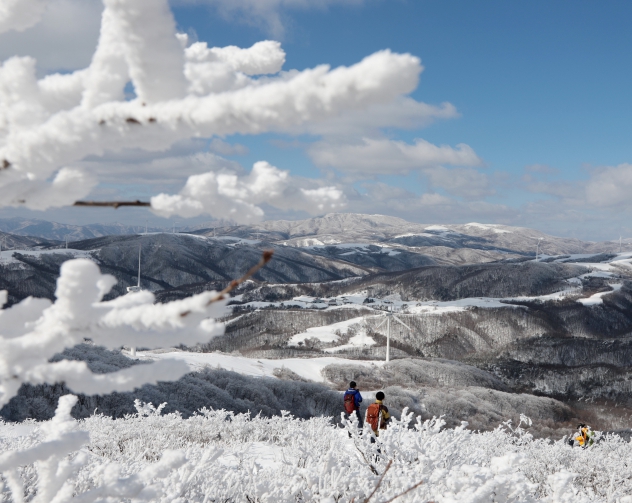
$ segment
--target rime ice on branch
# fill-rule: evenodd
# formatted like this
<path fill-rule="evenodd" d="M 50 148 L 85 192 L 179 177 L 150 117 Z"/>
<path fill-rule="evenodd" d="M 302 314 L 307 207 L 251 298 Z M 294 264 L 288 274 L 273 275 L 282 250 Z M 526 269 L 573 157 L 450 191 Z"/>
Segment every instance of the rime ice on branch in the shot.
<path fill-rule="evenodd" d="M 182 139 L 293 130 L 298 126 L 331 118 L 345 112 L 393 102 L 416 88 L 421 67 L 419 59 L 410 55 L 380 51 L 351 66 L 332 69 L 326 65 L 301 71 L 280 72 L 286 57 L 278 42 L 264 41 L 244 50 L 236 47 L 210 48 L 200 41 L 187 47 L 186 35 L 176 35 L 174 21 L 166 0 L 105 0 L 99 42 L 89 67 L 67 75 L 53 74 L 38 80 L 35 75 L 36 61 L 29 57 L 13 57 L 0 67 L 0 204 L 40 209 L 71 204 L 85 197 L 98 182 L 94 174 L 71 165 L 87 157 L 128 148 L 162 151 Z M 267 203 L 282 209 L 296 209 L 318 214 L 340 208 L 345 202 L 340 188 L 322 185 L 315 180 L 297 179 L 265 162 L 255 164 L 251 174 L 242 177 L 235 173 L 209 173 L 192 176 L 179 195 L 160 194 L 152 199 L 152 208 L 161 215 L 191 216 L 206 213 L 240 222 L 252 221 L 263 216 L 258 204 Z M 34 10 L 19 24 L 15 17 L 25 4 L 11 0 L 1 0 L 0 5 L 0 30 L 30 25 L 35 24 L 45 2 L 32 0 Z M 137 97 L 126 102 L 124 88 L 130 81 Z"/>
<path fill-rule="evenodd" d="M 29 298 L 8 309 L 0 311 L 0 407 L 6 404 L 17 392 L 22 383 L 34 384 L 64 382 L 75 393 L 94 394 L 128 391 L 147 383 L 176 380 L 189 371 L 186 363 L 178 361 L 165 361 L 149 365 L 140 365 L 109 374 L 92 374 L 85 362 L 70 361 L 48 362 L 52 356 L 89 338 L 96 344 L 111 348 L 117 348 L 126 345 L 154 348 L 181 344 L 194 345 L 223 333 L 223 325 L 211 319 L 221 316 L 227 299 L 217 299 L 216 292 L 205 292 L 182 300 L 156 306 L 152 292 L 144 291 L 104 302 L 102 298 L 116 282 L 112 276 L 101 274 L 94 263 L 86 259 L 67 261 L 62 266 L 56 292 L 57 301 L 53 304 L 46 300 Z M 7 296 L 6 291 L 1 291 L 0 302 L 5 304 Z"/>

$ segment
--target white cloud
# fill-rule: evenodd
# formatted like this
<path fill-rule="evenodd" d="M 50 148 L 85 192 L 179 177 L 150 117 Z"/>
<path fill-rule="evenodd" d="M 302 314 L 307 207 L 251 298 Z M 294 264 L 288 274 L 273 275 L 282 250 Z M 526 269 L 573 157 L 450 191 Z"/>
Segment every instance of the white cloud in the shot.
<path fill-rule="evenodd" d="M 211 171 L 218 172 L 226 171 L 242 173 L 243 169 L 240 165 L 209 152 L 196 152 L 188 155 L 174 156 L 166 155 L 144 160 L 137 159 L 132 163 L 123 158 L 107 160 L 97 160 L 80 162 L 78 166 L 95 174 L 102 183 L 116 184 L 122 186 L 132 184 L 159 185 L 162 190 L 174 189 L 184 183 L 188 177 L 198 173 Z"/>
<path fill-rule="evenodd" d="M 535 179 L 528 178 L 525 188 L 533 193 L 552 196 L 566 206 L 575 206 L 585 208 L 618 210 L 623 209 L 632 210 L 632 164 L 625 163 L 615 166 L 609 166 L 591 169 L 587 180 L 542 181 Z"/>
<path fill-rule="evenodd" d="M 224 141 L 219 138 L 214 138 L 210 143 L 209 148 L 211 151 L 221 155 L 227 156 L 238 155 L 244 155 L 248 154 L 249 150 L 246 146 L 236 143 L 232 144 Z"/>
<path fill-rule="evenodd" d="M 431 187 L 442 189 L 451 194 L 462 197 L 466 199 L 477 199 L 486 197 L 495 193 L 487 175 L 471 168 L 448 168 L 441 166 L 424 169 L 423 173 L 428 177 Z"/>
<path fill-rule="evenodd" d="M 519 216 L 519 210 L 500 204 L 495 204 L 482 201 L 463 201 L 433 192 L 427 192 L 419 195 L 405 189 L 391 186 L 381 182 L 366 182 L 363 186 L 366 192 L 361 194 L 348 187 L 345 191 L 348 201 L 346 210 L 351 212 L 394 215 L 412 221 L 430 223 L 456 223 L 475 219 L 507 223 Z"/>
<path fill-rule="evenodd" d="M 0 33 L 11 31 L 23 31 L 39 22 L 46 7 L 46 0 L 3 0 L 0 4 Z"/>
<path fill-rule="evenodd" d="M 419 138 L 412 144 L 393 140 L 364 138 L 361 144 L 336 144 L 329 142 L 319 142 L 310 147 L 308 151 L 310 156 L 317 165 L 332 167 L 345 172 L 358 172 L 366 175 L 379 174 L 406 174 L 412 171 L 439 166 L 444 164 L 462 166 L 476 166 L 481 165 L 482 161 L 468 145 L 460 144 L 455 148 L 446 145 L 438 146 Z"/>
<path fill-rule="evenodd" d="M 365 0 L 173 0 L 177 4 L 205 4 L 214 7 L 216 11 L 226 19 L 258 27 L 276 38 L 281 38 L 285 32 L 284 12 L 290 10 L 324 9 L 333 4 L 350 5 L 360 5 Z"/>
<path fill-rule="evenodd" d="M 632 164 L 625 163 L 614 167 L 606 167 L 595 170 L 586 185 L 586 200 L 588 204 L 600 207 L 608 207 L 612 208 L 625 207 L 632 210 Z"/>
<path fill-rule="evenodd" d="M 365 136 L 377 136 L 382 128 L 416 129 L 430 125 L 433 121 L 455 118 L 459 116 L 455 106 L 447 102 L 437 106 L 417 101 L 408 96 L 400 96 L 388 103 L 375 104 L 360 110 L 353 110 L 317 123 L 310 123 L 286 132 L 293 134 L 305 133 L 327 137 L 344 138 L 355 138 Z"/>
<path fill-rule="evenodd" d="M 85 67 L 90 61 L 97 43 L 103 3 L 99 0 L 48 0 L 47 2 L 39 0 L 3 0 L 0 4 L 0 32 L 5 31 L 0 36 L 0 61 L 15 55 L 30 56 L 37 59 L 39 70 L 44 72 L 61 69 L 70 70 Z M 3 30 L 3 19 L 10 19 L 8 9 L 3 12 L 13 2 L 16 8 L 10 12 L 24 20 L 15 27 L 22 27 L 22 31 L 11 31 Z"/>
<path fill-rule="evenodd" d="M 208 214 L 216 218 L 224 218 L 240 223 L 247 223 L 263 219 L 264 212 L 259 206 L 265 203 L 281 210 L 305 211 L 311 214 L 320 214 L 341 209 L 345 203 L 342 191 L 334 186 L 316 186 L 318 181 L 292 178 L 287 171 L 280 170 L 266 162 L 257 162 L 250 173 L 244 176 L 226 172 L 220 173 L 212 172 L 191 176 L 182 190 L 176 195 L 160 194 L 151 198 L 152 208 L 155 213 L 165 217 L 176 215 L 187 218 Z"/>

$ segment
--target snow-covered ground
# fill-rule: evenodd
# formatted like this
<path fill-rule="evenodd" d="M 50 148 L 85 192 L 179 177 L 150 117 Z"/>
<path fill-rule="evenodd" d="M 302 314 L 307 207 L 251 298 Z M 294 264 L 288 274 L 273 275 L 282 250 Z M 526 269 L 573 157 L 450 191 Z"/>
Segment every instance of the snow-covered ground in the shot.
<path fill-rule="evenodd" d="M 612 271 L 614 266 L 632 267 L 632 252 L 620 252 L 622 253 L 611 254 L 615 257 L 602 261 L 604 262 L 596 262 L 587 260 L 600 255 L 596 253 L 586 254 L 574 254 L 559 256 L 554 256 L 543 254 L 538 254 L 538 261 L 542 261 L 552 259 L 553 262 L 565 263 L 571 261 L 575 264 L 602 271 Z M 612 255 L 608 253 L 607 255 Z"/>
<path fill-rule="evenodd" d="M 345 243 L 341 244 L 316 244 L 308 246 L 304 246 L 304 248 L 318 249 L 335 247 L 341 250 L 348 250 L 344 253 L 339 255 L 342 256 L 357 253 L 375 253 L 377 250 L 380 253 L 387 254 L 391 256 L 395 256 L 401 253 L 401 251 L 388 245 L 368 243 Z M 378 250 L 374 249 L 378 248 Z"/>
<path fill-rule="evenodd" d="M 465 224 L 465 227 L 474 227 L 486 230 L 490 230 L 494 232 L 499 234 L 512 233 L 512 231 L 507 230 L 499 228 L 499 224 L 482 224 L 473 222 L 471 223 Z"/>
<path fill-rule="evenodd" d="M 369 366 L 374 365 L 383 365 L 384 361 L 350 360 L 334 357 L 271 359 L 256 359 L 219 353 L 199 353 L 174 350 L 170 351 L 162 350 L 156 351 L 137 352 L 137 358 L 143 360 L 156 360 L 173 359 L 185 361 L 193 372 L 207 367 L 220 368 L 255 377 L 274 377 L 273 371 L 278 368 L 286 368 L 296 373 L 302 378 L 318 382 L 326 382 L 321 373 L 322 369 L 331 364 L 349 364 Z"/>
<path fill-rule="evenodd" d="M 82 250 L 67 249 L 63 248 L 64 249 L 40 250 L 4 250 L 0 252 L 0 263 L 7 265 L 8 264 L 19 264 L 21 262 L 12 256 L 16 253 L 27 256 L 35 257 L 39 258 L 43 255 L 60 255 L 69 256 L 72 258 L 82 258 L 93 259 L 92 254 L 95 250 L 86 251 Z"/>
<path fill-rule="evenodd" d="M 611 286 L 613 290 L 602 292 L 597 293 L 587 298 L 578 299 L 578 302 L 586 306 L 592 306 L 596 305 L 603 304 L 602 297 L 609 294 L 617 291 L 621 289 L 622 284 L 612 284 Z"/>

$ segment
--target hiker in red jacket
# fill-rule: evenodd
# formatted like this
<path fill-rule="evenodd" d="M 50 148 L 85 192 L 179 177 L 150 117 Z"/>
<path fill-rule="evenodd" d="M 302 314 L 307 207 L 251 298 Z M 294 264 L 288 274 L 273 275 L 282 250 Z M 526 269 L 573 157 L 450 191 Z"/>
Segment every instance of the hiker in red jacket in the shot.
<path fill-rule="evenodd" d="M 379 437 L 379 430 L 386 429 L 387 424 L 391 417 L 387 407 L 383 403 L 385 395 L 382 391 L 376 392 L 376 401 L 368 407 L 366 414 L 366 421 L 370 424 L 374 434 Z"/>
<path fill-rule="evenodd" d="M 358 427 L 363 429 L 363 423 L 362 418 L 360 414 L 360 404 L 362 401 L 362 397 L 355 381 L 350 381 L 349 389 L 345 392 L 343 401 L 344 405 L 345 412 L 348 418 L 355 412 L 358 422 Z"/>

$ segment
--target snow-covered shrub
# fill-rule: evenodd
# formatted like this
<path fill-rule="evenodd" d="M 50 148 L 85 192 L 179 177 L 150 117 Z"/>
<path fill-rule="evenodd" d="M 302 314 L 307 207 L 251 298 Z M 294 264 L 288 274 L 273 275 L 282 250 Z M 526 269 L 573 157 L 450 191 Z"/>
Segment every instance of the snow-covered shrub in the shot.
<path fill-rule="evenodd" d="M 67 466 L 54 457 L 54 480 L 63 472 L 63 494 L 79 494 L 77 501 L 225 501 L 294 502 L 298 501 L 337 502 L 363 501 L 378 487 L 371 501 L 386 501 L 415 487 L 396 501 L 475 502 L 621 502 L 632 492 L 632 481 L 624 465 L 632 460 L 632 444 L 609 435 L 587 450 L 569 447 L 565 441 L 534 440 L 523 428 L 526 418 L 514 428 L 510 422 L 490 432 L 476 433 L 462 426 L 445 430 L 442 419 L 422 420 L 404 410 L 400 420 L 394 419 L 372 444 L 369 429 L 360 434 L 355 423 L 344 420 L 344 428 L 333 426 L 328 418 L 296 419 L 287 414 L 265 418 L 206 408 L 185 420 L 178 414 L 161 414 L 161 408 L 136 402 L 136 413 L 116 420 L 99 414 L 75 423 L 67 415 L 71 399 L 63 412 L 50 422 L 25 424 L 22 437 L 7 424 L 0 424 L 0 448 L 4 451 L 47 445 L 52 427 L 64 434 L 87 430 L 91 438 L 82 450 L 69 453 Z M 24 482 L 25 494 L 34 495 L 40 481 L 29 459 L 5 483 L 2 499 L 9 502 L 8 491 Z M 4 463 L 7 455 L 2 454 L 0 463 Z"/>

